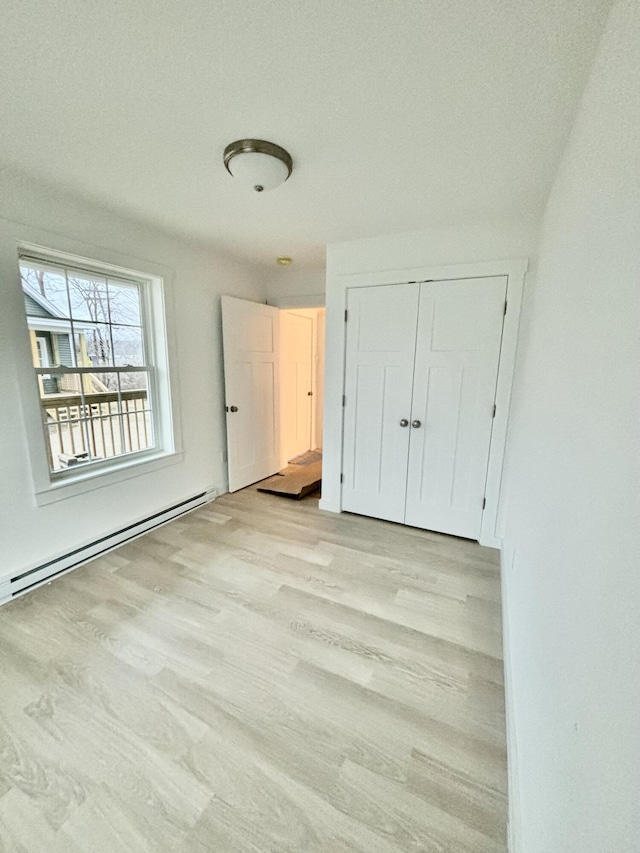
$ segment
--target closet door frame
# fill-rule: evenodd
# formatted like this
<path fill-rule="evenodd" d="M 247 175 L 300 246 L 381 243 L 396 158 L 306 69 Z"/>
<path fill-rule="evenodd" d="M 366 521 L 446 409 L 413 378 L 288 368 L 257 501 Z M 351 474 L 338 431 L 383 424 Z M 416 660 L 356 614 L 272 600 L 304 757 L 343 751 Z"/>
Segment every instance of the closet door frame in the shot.
<path fill-rule="evenodd" d="M 485 494 L 486 501 L 482 518 L 480 544 L 496 548 L 502 548 L 502 520 L 500 510 L 500 493 L 516 355 L 524 282 L 528 267 L 528 259 L 521 259 L 432 267 L 409 268 L 380 272 L 335 275 L 327 274 L 327 291 L 323 481 L 320 509 L 338 513 L 342 511 L 341 476 L 342 472 L 344 413 L 342 401 L 345 392 L 346 326 L 345 315 L 349 289 L 387 285 L 507 276 L 507 309 L 504 321 L 495 400 L 496 410 L 491 437 Z"/>

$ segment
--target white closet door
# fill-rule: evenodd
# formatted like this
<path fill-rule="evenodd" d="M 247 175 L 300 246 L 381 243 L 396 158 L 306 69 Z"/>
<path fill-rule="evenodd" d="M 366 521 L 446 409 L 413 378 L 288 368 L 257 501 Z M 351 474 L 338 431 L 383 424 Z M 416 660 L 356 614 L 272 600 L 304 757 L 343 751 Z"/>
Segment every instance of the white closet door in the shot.
<path fill-rule="evenodd" d="M 502 331 L 507 277 L 488 278 L 426 283 L 420 285 L 420 303 L 411 417 L 412 421 L 405 521 L 409 525 L 475 539 L 480 535 L 482 514 Z"/>
<path fill-rule="evenodd" d="M 404 522 L 410 427 L 400 425 L 403 420 L 408 424 L 410 415 L 419 290 L 418 284 L 352 288 L 348 294 L 348 311 L 346 357 L 342 506 L 346 510 L 397 522 Z"/>
<path fill-rule="evenodd" d="M 279 351 L 278 328 L 279 312 L 277 308 L 232 297 L 222 296 L 222 309 L 227 433 L 229 491 L 233 492 L 279 471 Z"/>

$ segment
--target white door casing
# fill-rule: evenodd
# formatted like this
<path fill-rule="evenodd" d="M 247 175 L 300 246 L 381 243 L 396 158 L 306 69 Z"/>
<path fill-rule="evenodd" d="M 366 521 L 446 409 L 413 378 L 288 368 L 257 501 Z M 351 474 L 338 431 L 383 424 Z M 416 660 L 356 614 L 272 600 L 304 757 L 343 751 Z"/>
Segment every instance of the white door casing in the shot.
<path fill-rule="evenodd" d="M 409 427 L 419 290 L 417 283 L 350 290 L 348 296 L 348 321 L 346 349 L 342 506 L 346 510 L 398 522 L 404 522 L 408 450 L 411 431 Z"/>
<path fill-rule="evenodd" d="M 316 332 L 316 350 L 315 354 L 316 374 L 315 415 L 315 438 L 314 447 L 322 448 L 323 439 L 324 399 L 325 331 L 326 331 L 325 316 L 325 310 L 321 309 L 317 311 Z"/>
<path fill-rule="evenodd" d="M 411 416 L 412 424 L 409 454 L 405 524 L 474 539 L 480 536 L 502 334 L 507 278 L 503 277 L 424 283 L 420 284 L 420 300 Z"/>
<path fill-rule="evenodd" d="M 222 311 L 229 490 L 233 492 L 276 473 L 279 466 L 279 310 L 271 306 L 227 296 L 222 296 Z"/>

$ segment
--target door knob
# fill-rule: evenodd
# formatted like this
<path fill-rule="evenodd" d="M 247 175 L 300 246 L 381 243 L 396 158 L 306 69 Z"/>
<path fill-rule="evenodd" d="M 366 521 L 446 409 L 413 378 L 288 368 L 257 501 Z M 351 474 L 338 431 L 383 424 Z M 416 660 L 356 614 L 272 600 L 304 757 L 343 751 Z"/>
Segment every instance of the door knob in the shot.
<path fill-rule="evenodd" d="M 238 407 L 232 405 L 230 408 L 230 412 L 234 413 L 238 411 Z"/>
<path fill-rule="evenodd" d="M 308 391 L 310 392 L 307 392 L 307 396 L 313 396 L 313 392 L 312 391 Z"/>
<path fill-rule="evenodd" d="M 417 429 L 421 427 L 421 421 L 416 419 L 412 421 L 412 427 Z"/>
<path fill-rule="evenodd" d="M 407 427 L 409 423 L 408 420 L 403 418 L 399 421 L 399 425 L 402 427 Z"/>

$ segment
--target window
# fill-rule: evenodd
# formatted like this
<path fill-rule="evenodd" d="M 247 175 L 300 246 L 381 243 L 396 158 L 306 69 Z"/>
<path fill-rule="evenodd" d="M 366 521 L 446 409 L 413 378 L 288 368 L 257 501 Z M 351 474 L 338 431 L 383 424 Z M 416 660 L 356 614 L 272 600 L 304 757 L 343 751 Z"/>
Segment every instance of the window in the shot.
<path fill-rule="evenodd" d="M 39 406 L 51 482 L 60 482 L 82 471 L 97 473 L 130 460 L 145 459 L 167 449 L 167 431 L 160 418 L 163 407 L 167 418 L 168 386 L 167 371 L 153 359 L 158 330 L 153 325 L 151 280 L 122 271 L 66 262 L 61 259 L 22 253 L 19 258 L 20 274 L 31 345 L 33 367 L 38 386 Z"/>

